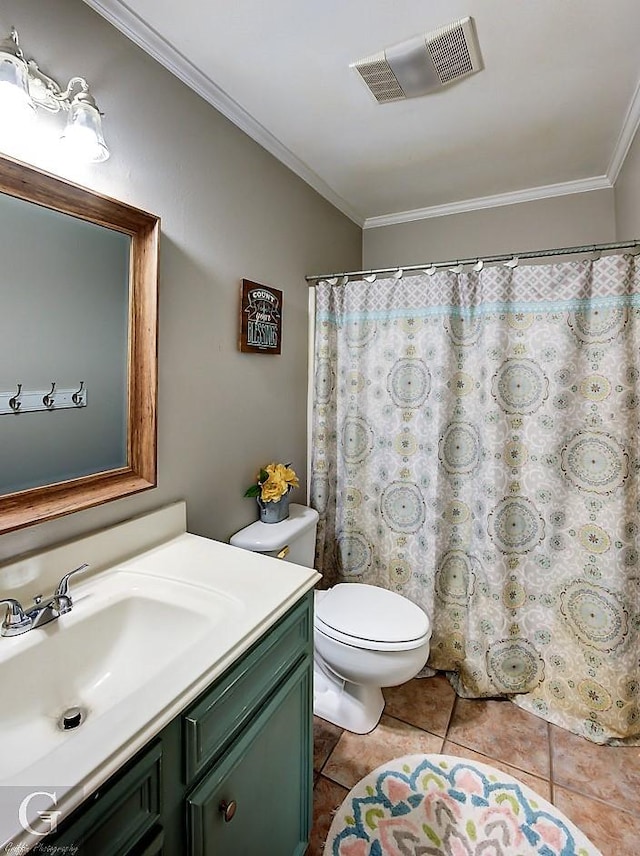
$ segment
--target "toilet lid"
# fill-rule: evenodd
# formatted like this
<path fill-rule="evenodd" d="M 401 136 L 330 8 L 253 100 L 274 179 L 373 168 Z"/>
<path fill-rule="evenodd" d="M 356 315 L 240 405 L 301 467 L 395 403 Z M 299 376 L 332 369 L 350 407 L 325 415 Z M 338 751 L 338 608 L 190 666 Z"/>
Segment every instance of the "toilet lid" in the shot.
<path fill-rule="evenodd" d="M 382 588 L 358 583 L 337 584 L 316 601 L 316 627 L 328 635 L 361 647 L 363 642 L 371 643 L 369 647 L 386 646 L 416 647 L 427 639 L 430 629 L 429 619 L 423 610 L 403 596 Z"/>

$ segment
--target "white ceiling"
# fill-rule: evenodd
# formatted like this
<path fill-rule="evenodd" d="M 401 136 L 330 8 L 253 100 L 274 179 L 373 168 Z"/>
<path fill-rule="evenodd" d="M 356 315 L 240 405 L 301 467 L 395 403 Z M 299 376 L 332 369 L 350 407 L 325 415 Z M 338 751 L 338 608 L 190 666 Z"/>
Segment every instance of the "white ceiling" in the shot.
<path fill-rule="evenodd" d="M 640 118 L 640 3 L 636 0 L 336 0 L 180 0 L 85 0 L 356 221 L 369 226 L 613 185 Z M 474 18 L 484 64 L 482 72 L 425 97 L 378 105 L 349 63 L 418 34 L 438 28 L 468 14 Z"/>

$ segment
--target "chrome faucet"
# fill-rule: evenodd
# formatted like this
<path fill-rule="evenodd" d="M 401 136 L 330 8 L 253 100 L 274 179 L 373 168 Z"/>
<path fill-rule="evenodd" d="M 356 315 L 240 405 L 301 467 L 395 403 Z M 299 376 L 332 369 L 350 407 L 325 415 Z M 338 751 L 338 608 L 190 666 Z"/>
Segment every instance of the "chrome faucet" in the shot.
<path fill-rule="evenodd" d="M 20 602 L 12 598 L 0 599 L 0 604 L 8 607 L 4 620 L 0 628 L 0 635 L 9 637 L 19 635 L 28 631 L 44 625 L 71 611 L 73 604 L 69 588 L 69 580 L 72 575 L 82 571 L 89 567 L 88 563 L 85 563 L 64 575 L 58 584 L 52 597 L 43 604 L 41 595 L 37 595 L 34 599 L 34 606 L 25 612 Z"/>

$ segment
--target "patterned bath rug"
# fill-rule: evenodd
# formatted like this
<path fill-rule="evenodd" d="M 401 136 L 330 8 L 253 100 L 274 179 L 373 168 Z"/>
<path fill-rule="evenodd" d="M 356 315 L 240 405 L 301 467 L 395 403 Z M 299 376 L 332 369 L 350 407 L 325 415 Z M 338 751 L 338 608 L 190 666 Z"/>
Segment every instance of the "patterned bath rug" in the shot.
<path fill-rule="evenodd" d="M 577 827 L 552 805 L 516 779 L 487 765 L 447 755 L 407 755 L 378 767 L 352 788 L 334 817 L 324 849 L 325 856 L 474 856 L 602 856 Z"/>

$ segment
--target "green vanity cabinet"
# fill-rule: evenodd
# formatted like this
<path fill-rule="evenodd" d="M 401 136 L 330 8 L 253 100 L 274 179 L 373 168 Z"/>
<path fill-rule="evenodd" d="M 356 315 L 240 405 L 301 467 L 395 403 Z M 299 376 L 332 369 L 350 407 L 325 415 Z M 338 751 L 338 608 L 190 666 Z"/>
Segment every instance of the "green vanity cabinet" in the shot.
<path fill-rule="evenodd" d="M 224 856 L 302 856 L 307 847 L 312 815 L 312 687 L 313 595 L 309 592 L 236 662 L 62 824 L 58 832 L 43 839 L 41 853 L 55 845 L 71 847 L 75 856 Z"/>
<path fill-rule="evenodd" d="M 256 718 L 232 747 L 187 797 L 189 856 L 215 856 L 219 854 L 240 854 L 302 856 L 306 849 L 310 830 L 309 747 L 311 724 L 307 714 L 312 677 L 306 663 L 302 662 L 272 696 Z"/>

